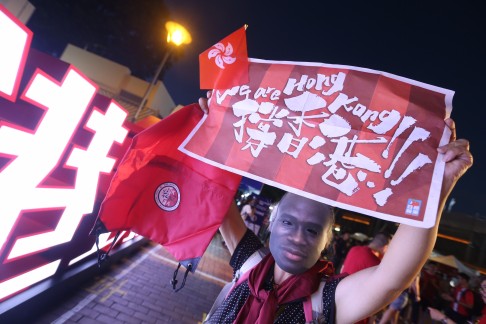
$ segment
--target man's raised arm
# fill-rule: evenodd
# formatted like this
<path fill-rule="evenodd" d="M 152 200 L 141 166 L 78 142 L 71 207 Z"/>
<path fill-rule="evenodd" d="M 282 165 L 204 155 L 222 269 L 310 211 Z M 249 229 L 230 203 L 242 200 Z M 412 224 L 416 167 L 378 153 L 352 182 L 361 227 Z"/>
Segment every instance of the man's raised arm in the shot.
<path fill-rule="evenodd" d="M 437 149 L 439 153 L 443 154 L 443 160 L 446 162 L 437 219 L 435 226 L 428 229 L 414 227 L 401 224 L 393 238 L 384 257 L 378 266 L 364 270 L 349 276 L 342 280 L 338 286 L 336 292 L 337 323 L 352 323 L 374 313 L 398 296 L 411 282 L 423 266 L 433 249 L 437 235 L 441 215 L 447 198 L 457 181 L 473 163 L 473 159 L 469 149 L 469 141 L 462 139 L 456 140 L 455 129 L 453 121 L 449 119 L 445 122 L 452 132 L 450 143 Z"/>

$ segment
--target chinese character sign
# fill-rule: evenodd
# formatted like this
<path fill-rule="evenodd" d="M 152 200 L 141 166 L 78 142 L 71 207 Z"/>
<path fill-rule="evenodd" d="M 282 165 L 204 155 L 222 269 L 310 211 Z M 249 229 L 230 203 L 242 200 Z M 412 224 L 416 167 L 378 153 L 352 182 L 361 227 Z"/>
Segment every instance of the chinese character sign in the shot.
<path fill-rule="evenodd" d="M 124 126 L 127 112 L 114 101 L 98 93 L 98 87 L 76 68 L 51 56 L 30 48 L 33 33 L 0 4 L 0 133 L 0 303 L 16 295 L 43 280 L 63 273 L 82 260 L 86 260 L 96 252 L 95 237 L 88 236 L 97 209 L 113 176 L 115 168 L 128 147 L 128 129 Z M 115 240 L 108 233 L 102 237 L 98 245 L 105 247 Z M 127 239 L 135 235 L 124 233 L 117 242 Z M 7 307 L 0 310 L 0 315 Z"/>
<path fill-rule="evenodd" d="M 382 72 L 354 67 L 312 63 L 281 62 L 250 59 L 250 82 L 224 90 L 215 90 L 210 101 L 210 113 L 179 148 L 190 155 L 228 170 L 331 205 L 388 220 L 421 227 L 430 227 L 435 223 L 444 165 L 435 148 L 448 142 L 450 133 L 443 120 L 451 114 L 453 92 L 448 90 Z"/>

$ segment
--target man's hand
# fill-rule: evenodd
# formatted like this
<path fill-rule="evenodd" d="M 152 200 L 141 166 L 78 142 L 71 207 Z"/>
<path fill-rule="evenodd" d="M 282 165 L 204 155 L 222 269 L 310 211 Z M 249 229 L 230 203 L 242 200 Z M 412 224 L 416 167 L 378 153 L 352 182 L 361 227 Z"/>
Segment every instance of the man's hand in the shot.
<path fill-rule="evenodd" d="M 208 114 L 209 112 L 208 104 L 208 100 L 211 96 L 212 95 L 212 91 L 207 91 L 207 98 L 199 98 L 198 102 L 201 109 L 205 114 Z"/>
<path fill-rule="evenodd" d="M 442 187 L 441 198 L 446 198 L 450 193 L 458 180 L 473 164 L 473 157 L 469 150 L 469 141 L 465 139 L 456 139 L 456 134 L 455 123 L 451 118 L 444 121 L 451 130 L 451 142 L 437 149 L 439 153 L 443 154 L 443 161 L 446 162 Z"/>

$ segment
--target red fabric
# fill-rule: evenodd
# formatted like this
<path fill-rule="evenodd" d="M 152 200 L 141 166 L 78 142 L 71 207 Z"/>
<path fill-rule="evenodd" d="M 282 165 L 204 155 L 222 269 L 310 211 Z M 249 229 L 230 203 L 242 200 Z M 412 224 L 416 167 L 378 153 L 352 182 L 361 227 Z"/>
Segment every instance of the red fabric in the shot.
<path fill-rule="evenodd" d="M 131 146 L 120 165 L 112 181 L 108 192 L 100 208 L 99 218 L 108 231 L 131 230 L 161 244 L 176 258 L 180 261 L 202 256 L 215 232 L 219 227 L 241 180 L 241 176 L 233 174 L 191 158 L 178 150 L 180 144 L 200 120 L 203 114 L 198 105 L 194 104 L 182 109 L 135 136 Z M 173 183 L 179 188 L 179 193 L 174 185 L 160 185 Z M 163 210 L 160 206 L 174 210 Z"/>
<path fill-rule="evenodd" d="M 436 275 L 430 273 L 426 271 L 422 271 L 420 281 L 420 288 L 421 292 L 420 293 L 421 299 L 429 305 L 434 305 L 434 301 L 438 298 L 439 294 L 439 290 L 438 289 L 439 285 L 439 281 Z"/>
<path fill-rule="evenodd" d="M 355 246 L 350 249 L 344 261 L 341 273 L 352 274 L 361 270 L 378 265 L 381 260 L 373 253 L 372 249 L 367 246 Z M 355 323 L 356 324 L 367 324 L 370 318 L 367 318 L 362 320 Z"/>
<path fill-rule="evenodd" d="M 356 324 L 368 324 L 369 320 L 369 318 L 365 318 L 367 319 L 364 319 L 360 321 L 353 323 Z"/>
<path fill-rule="evenodd" d="M 249 63 L 248 59 L 246 39 L 246 32 L 245 27 L 242 27 L 199 55 L 200 71 L 200 89 L 226 89 L 233 86 L 247 83 L 249 79 L 248 74 Z"/>
<path fill-rule="evenodd" d="M 451 303 L 451 307 L 459 314 L 463 316 L 469 316 L 469 309 L 468 309 L 460 304 L 457 304 L 457 310 L 454 309 L 454 305 L 458 302 L 468 304 L 472 306 L 474 303 L 474 296 L 471 290 L 467 289 L 463 292 L 462 296 L 460 296 L 461 290 L 463 290 L 463 287 L 457 286 L 459 287 L 455 287 L 453 292 L 453 296 L 455 300 Z"/>
<path fill-rule="evenodd" d="M 352 274 L 361 270 L 367 268 L 375 266 L 379 264 L 381 260 L 375 255 L 370 247 L 366 246 L 356 246 L 351 248 L 347 255 L 345 260 L 343 264 L 342 273 Z"/>
<path fill-rule="evenodd" d="M 483 305 L 482 314 L 479 320 L 479 324 L 486 324 L 486 304 L 484 307 Z"/>
<path fill-rule="evenodd" d="M 333 274 L 332 262 L 319 261 L 310 269 L 304 273 L 292 276 L 279 285 L 277 289 L 273 289 L 269 291 L 265 290 L 265 280 L 269 271 L 273 271 L 275 263 L 273 256 L 269 254 L 256 266 L 249 272 L 248 284 L 250 289 L 250 294 L 247 300 L 241 309 L 234 323 L 253 323 L 260 324 L 273 323 L 275 314 L 277 310 L 277 306 L 296 300 L 310 296 L 318 287 L 323 276 Z"/>

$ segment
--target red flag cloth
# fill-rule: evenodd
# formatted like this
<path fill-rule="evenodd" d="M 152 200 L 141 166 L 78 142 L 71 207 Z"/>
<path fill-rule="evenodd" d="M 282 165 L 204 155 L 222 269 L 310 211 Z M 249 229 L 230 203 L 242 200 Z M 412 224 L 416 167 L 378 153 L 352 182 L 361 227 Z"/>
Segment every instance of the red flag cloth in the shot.
<path fill-rule="evenodd" d="M 98 220 L 93 231 L 99 233 L 101 228 L 106 231 L 130 230 L 161 244 L 177 259 L 185 266 L 183 260 L 192 260 L 192 272 L 196 268 L 198 260 L 203 254 L 221 223 L 241 180 L 241 176 L 228 172 L 190 157 L 178 150 L 179 146 L 201 119 L 203 113 L 196 103 L 185 107 L 135 136 L 131 146 L 120 164 L 100 209 Z"/>
<path fill-rule="evenodd" d="M 249 66 L 248 59 L 246 37 L 246 28 L 244 26 L 231 34 L 204 52 L 199 55 L 200 71 L 200 89 L 226 89 L 236 85 L 246 84 L 249 80 L 248 71 Z"/>

